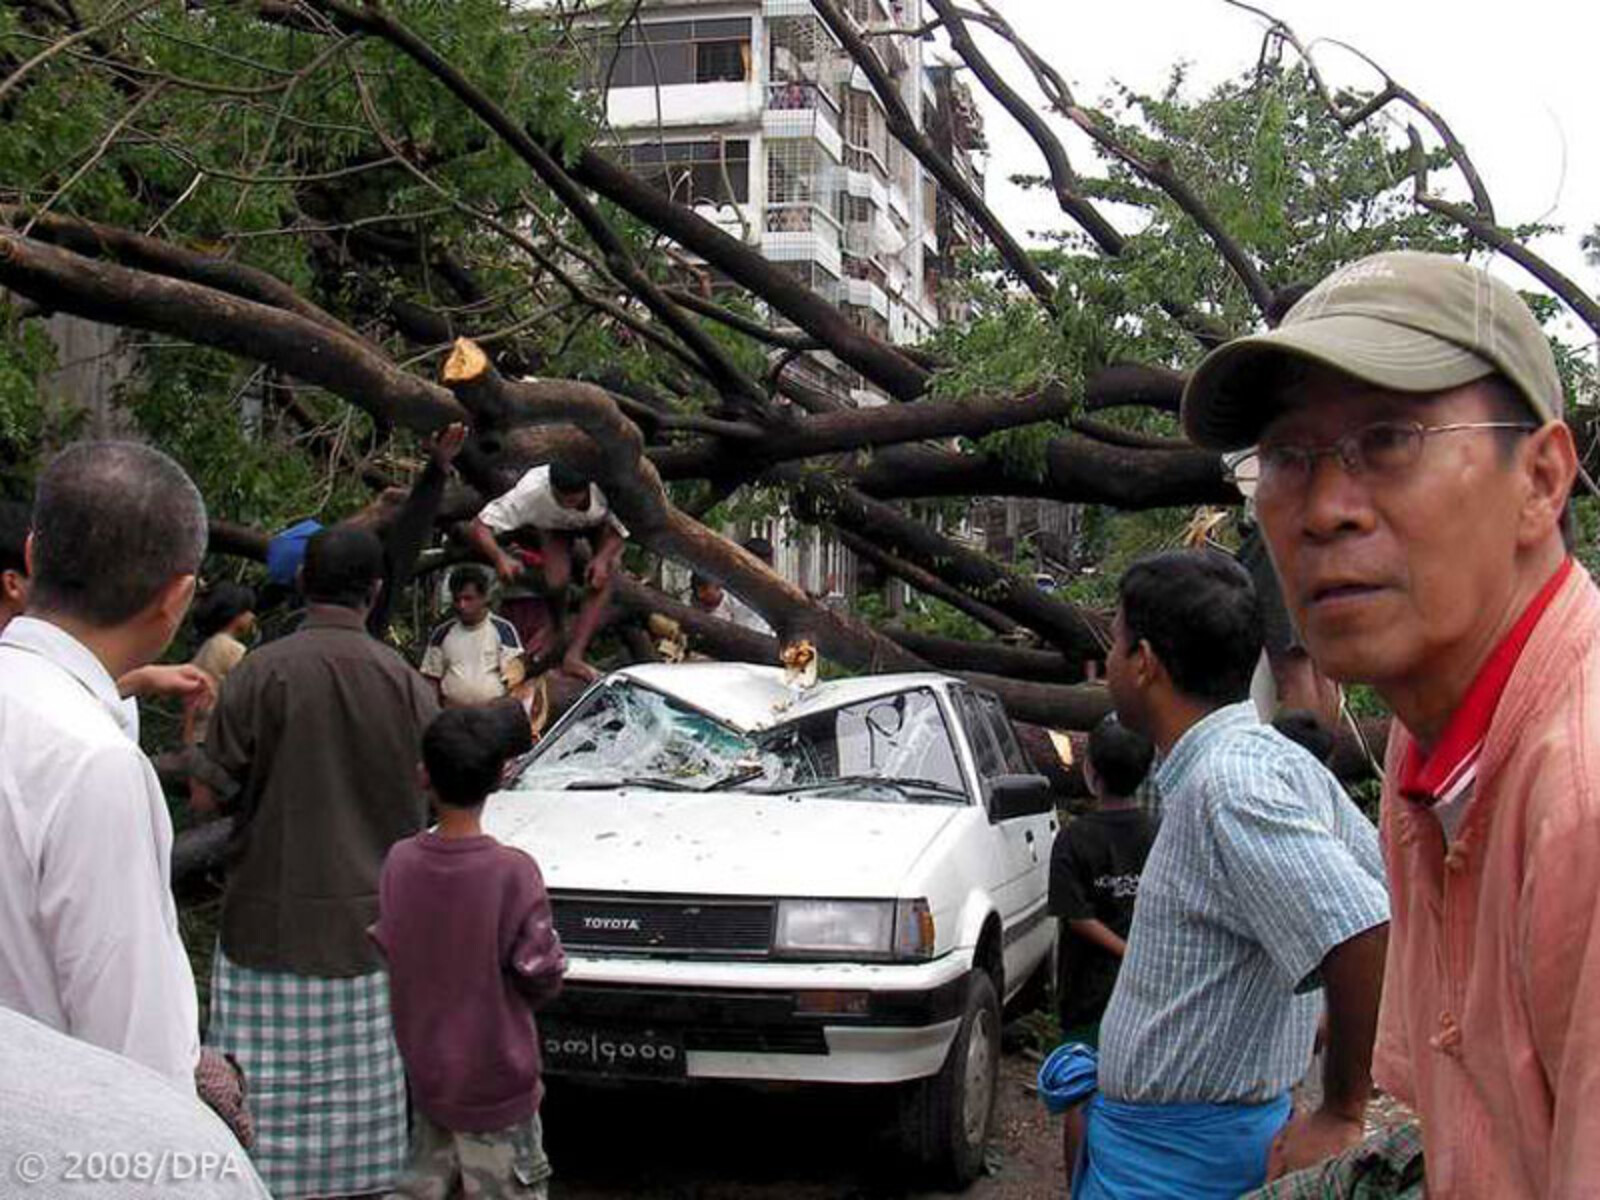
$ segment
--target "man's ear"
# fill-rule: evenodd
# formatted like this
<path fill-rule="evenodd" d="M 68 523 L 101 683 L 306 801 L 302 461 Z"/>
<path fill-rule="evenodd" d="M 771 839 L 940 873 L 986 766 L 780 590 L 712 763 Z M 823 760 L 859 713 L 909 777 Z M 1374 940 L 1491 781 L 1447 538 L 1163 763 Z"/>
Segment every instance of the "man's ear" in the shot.
<path fill-rule="evenodd" d="M 1559 532 L 1565 507 L 1577 475 L 1578 459 L 1571 429 L 1565 423 L 1551 423 L 1531 433 L 1520 461 L 1527 485 L 1519 516 L 1519 542 L 1524 545 L 1535 545 L 1544 540 L 1552 531 Z"/>
<path fill-rule="evenodd" d="M 0 603 L 5 603 L 19 610 L 25 607 L 27 596 L 27 577 L 12 568 L 0 572 Z"/>
<path fill-rule="evenodd" d="M 160 590 L 153 604 L 160 617 L 175 627 L 182 622 L 194 597 L 197 585 L 197 576 L 191 573 L 175 577 Z"/>
<path fill-rule="evenodd" d="M 1135 680 L 1142 687 L 1148 687 L 1157 682 L 1164 671 L 1162 664 L 1147 640 L 1141 638 L 1130 653 L 1132 659 Z"/>

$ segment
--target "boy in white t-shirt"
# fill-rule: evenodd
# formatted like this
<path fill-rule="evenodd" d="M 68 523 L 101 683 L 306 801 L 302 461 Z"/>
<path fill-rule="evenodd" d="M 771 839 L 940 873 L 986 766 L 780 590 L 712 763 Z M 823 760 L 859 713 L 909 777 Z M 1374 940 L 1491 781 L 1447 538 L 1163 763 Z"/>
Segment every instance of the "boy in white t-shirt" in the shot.
<path fill-rule="evenodd" d="M 524 667 L 522 645 L 513 624 L 491 612 L 486 584 L 480 571 L 464 566 L 451 574 L 449 585 L 455 617 L 438 626 L 431 636 L 420 667 L 422 675 L 435 681 L 441 704 L 448 706 L 478 705 L 500 698 L 522 681 Z"/>

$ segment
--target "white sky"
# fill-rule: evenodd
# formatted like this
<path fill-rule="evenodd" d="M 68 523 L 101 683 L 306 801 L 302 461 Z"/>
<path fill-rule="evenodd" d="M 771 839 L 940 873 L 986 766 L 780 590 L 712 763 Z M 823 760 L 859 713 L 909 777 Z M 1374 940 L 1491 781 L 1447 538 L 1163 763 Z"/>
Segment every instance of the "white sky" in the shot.
<path fill-rule="evenodd" d="M 1382 79 L 1340 47 L 1314 44 L 1318 38 L 1343 40 L 1363 51 L 1447 120 L 1478 167 L 1502 226 L 1542 219 L 1566 227 L 1533 247 L 1592 295 L 1600 294 L 1600 272 L 1585 263 L 1578 238 L 1600 222 L 1600 137 L 1596 136 L 1595 76 L 1600 75 L 1600 4 L 1590 0 L 1528 0 L 1490 12 L 1441 0 L 1259 0 L 1257 5 L 1287 22 L 1311 50 L 1328 84 L 1378 90 Z M 996 6 L 1037 51 L 1070 81 L 1080 103 L 1099 103 L 1116 80 L 1142 91 L 1157 91 L 1179 59 L 1191 63 L 1189 85 L 1194 95 L 1257 62 L 1264 26 L 1260 18 L 1217 0 L 1121 0 L 1109 5 L 1067 3 L 1063 0 L 995 0 Z M 1027 134 L 972 81 L 982 101 L 990 153 L 986 191 L 993 208 L 1014 229 L 1060 228 L 1066 221 L 1047 194 L 1025 193 L 1008 182 L 1011 173 L 1045 173 L 1043 161 Z M 980 32 L 980 43 L 1024 95 L 1039 99 L 1029 75 L 998 40 Z M 1080 173 L 1098 169 L 1085 139 L 1062 118 L 1051 118 Z M 1520 267 L 1505 261 L 1491 268 L 1516 287 L 1538 286 Z M 1466 190 L 1435 173 L 1432 186 L 1454 200 Z M 1594 339 L 1585 327 L 1569 321 L 1571 341 L 1586 345 Z"/>

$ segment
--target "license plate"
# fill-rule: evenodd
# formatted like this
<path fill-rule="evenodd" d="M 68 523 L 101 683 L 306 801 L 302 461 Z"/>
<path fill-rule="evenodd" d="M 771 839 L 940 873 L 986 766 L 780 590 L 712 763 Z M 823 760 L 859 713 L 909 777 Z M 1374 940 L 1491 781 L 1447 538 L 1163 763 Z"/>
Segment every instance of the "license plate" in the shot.
<path fill-rule="evenodd" d="M 623 1077 L 680 1078 L 686 1076 L 686 1060 L 681 1035 L 675 1032 L 650 1029 L 622 1031 L 553 1023 L 540 1020 L 540 1029 L 544 1068 L 552 1073 L 595 1074 Z"/>

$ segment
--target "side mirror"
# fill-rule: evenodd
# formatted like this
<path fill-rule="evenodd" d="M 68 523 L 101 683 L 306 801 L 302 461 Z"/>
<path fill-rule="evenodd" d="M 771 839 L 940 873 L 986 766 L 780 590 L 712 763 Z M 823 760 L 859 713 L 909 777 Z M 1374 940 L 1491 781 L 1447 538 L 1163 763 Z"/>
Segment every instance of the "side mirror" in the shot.
<path fill-rule="evenodd" d="M 988 804 L 991 821 L 997 822 L 1023 816 L 1040 815 L 1053 811 L 1055 806 L 1054 795 L 1049 781 L 1045 776 L 1034 774 L 1009 774 L 996 777 L 988 784 Z"/>

